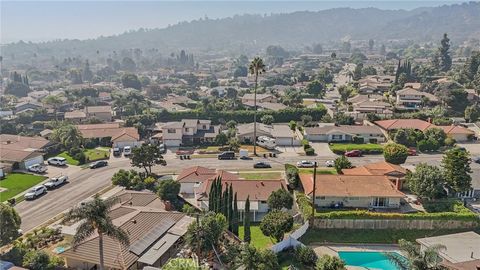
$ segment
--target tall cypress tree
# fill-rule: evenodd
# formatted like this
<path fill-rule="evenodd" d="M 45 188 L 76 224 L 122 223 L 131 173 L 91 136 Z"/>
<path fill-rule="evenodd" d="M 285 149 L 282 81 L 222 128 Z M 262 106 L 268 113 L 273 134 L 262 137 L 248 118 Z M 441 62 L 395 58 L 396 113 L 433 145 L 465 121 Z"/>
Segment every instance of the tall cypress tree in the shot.
<path fill-rule="evenodd" d="M 232 231 L 233 215 L 233 188 L 231 183 L 230 183 L 228 195 L 228 215 L 229 230 Z"/>
<path fill-rule="evenodd" d="M 238 236 L 239 222 L 239 216 L 237 198 L 237 193 L 235 192 L 233 204 L 233 209 L 232 226 L 232 230 L 231 230 L 234 234 Z"/>
<path fill-rule="evenodd" d="M 248 196 L 245 203 L 245 207 L 244 224 L 244 241 L 248 243 L 250 243 L 251 239 L 250 222 L 250 205 L 249 196 Z"/>
<path fill-rule="evenodd" d="M 216 179 L 214 179 L 211 184 L 210 189 L 208 196 L 209 201 L 208 204 L 208 210 L 210 211 L 214 211 L 215 193 L 216 188 L 215 187 L 216 183 Z"/>
<path fill-rule="evenodd" d="M 226 186 L 223 194 L 222 207 L 222 213 L 225 217 L 228 223 L 228 197 L 229 199 L 228 190 L 228 186 Z"/>
<path fill-rule="evenodd" d="M 216 190 L 216 208 L 215 212 L 217 213 L 221 213 L 222 195 L 222 188 L 221 177 L 218 177 L 217 181 Z"/>

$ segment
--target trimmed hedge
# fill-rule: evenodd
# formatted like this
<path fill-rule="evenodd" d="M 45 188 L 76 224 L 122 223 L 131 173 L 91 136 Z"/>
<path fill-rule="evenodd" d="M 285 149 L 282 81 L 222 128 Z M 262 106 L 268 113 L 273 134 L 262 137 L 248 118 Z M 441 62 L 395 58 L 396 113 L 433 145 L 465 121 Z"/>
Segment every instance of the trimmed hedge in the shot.
<path fill-rule="evenodd" d="M 210 119 L 214 124 L 218 124 L 221 120 L 228 121 L 233 120 L 239 123 L 248 123 L 253 122 L 254 114 L 253 110 L 223 111 L 211 111 L 207 112 L 198 110 L 171 112 L 163 110 L 154 114 L 156 119 L 158 122 L 179 121 L 183 119 Z M 257 111 L 257 119 L 261 119 L 262 115 L 272 115 L 276 123 L 290 122 L 291 120 L 300 121 L 302 115 L 310 115 L 314 121 L 319 120 L 326 114 L 326 110 L 324 106 L 313 108 L 288 108 L 276 111 L 267 110 L 263 111 Z"/>
<path fill-rule="evenodd" d="M 311 218 L 312 216 L 312 208 L 311 199 L 310 199 L 303 193 L 299 192 L 295 192 L 296 200 L 298 207 L 305 221 Z"/>
<path fill-rule="evenodd" d="M 342 143 L 331 143 L 329 146 L 332 152 L 339 155 L 343 155 L 345 152 L 354 150 L 358 150 L 362 151 L 363 154 L 382 154 L 383 152 L 383 146 L 379 144 L 368 143 L 368 144 L 343 143 Z"/>
<path fill-rule="evenodd" d="M 476 221 L 480 223 L 480 218 L 474 213 L 467 209 L 468 212 L 464 211 L 458 212 L 449 212 L 427 213 L 411 213 L 407 214 L 395 213 L 388 213 L 370 212 L 366 210 L 338 211 L 331 212 L 325 213 L 316 213 L 314 218 L 327 219 L 408 219 L 412 220 L 416 219 L 423 220 L 453 220 L 472 221 Z"/>

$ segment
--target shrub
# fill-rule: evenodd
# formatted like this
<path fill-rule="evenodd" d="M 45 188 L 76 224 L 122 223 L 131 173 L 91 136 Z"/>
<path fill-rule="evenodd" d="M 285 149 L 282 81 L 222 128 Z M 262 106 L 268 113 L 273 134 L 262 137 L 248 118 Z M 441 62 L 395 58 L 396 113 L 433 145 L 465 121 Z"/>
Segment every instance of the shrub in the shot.
<path fill-rule="evenodd" d="M 298 168 L 290 164 L 285 164 L 286 175 L 287 181 L 290 187 L 293 189 L 297 187 L 299 182 L 298 169 Z"/>
<path fill-rule="evenodd" d="M 456 143 L 455 139 L 451 138 L 452 137 L 447 137 L 444 142 L 445 146 L 452 147 L 456 144 Z"/>
<path fill-rule="evenodd" d="M 86 160 L 86 156 L 83 152 L 79 152 L 77 153 L 72 157 L 80 163 L 78 164 L 85 164 Z"/>
<path fill-rule="evenodd" d="M 305 246 L 299 246 L 295 249 L 295 253 L 294 255 L 296 260 L 306 267 L 312 267 L 315 265 L 318 258 L 315 252 L 311 247 Z"/>
<path fill-rule="evenodd" d="M 82 149 L 75 147 L 68 150 L 69 155 L 73 157 L 77 154 L 83 152 Z"/>
<path fill-rule="evenodd" d="M 311 200 L 304 194 L 300 192 L 296 192 L 295 194 L 296 196 L 296 200 L 298 207 L 300 210 L 305 221 L 311 218 L 312 216 L 312 207 Z"/>
<path fill-rule="evenodd" d="M 354 136 L 353 139 L 353 143 L 358 144 L 363 144 L 364 142 L 364 138 L 362 137 Z"/>
<path fill-rule="evenodd" d="M 384 155 L 385 161 L 386 161 L 393 164 L 404 164 L 408 156 L 408 149 L 403 145 L 395 143 L 389 143 L 391 144 L 387 144 L 384 148 Z"/>
<path fill-rule="evenodd" d="M 88 149 L 92 149 L 96 148 L 97 144 L 97 141 L 94 139 L 86 139 L 84 143 L 84 147 Z"/>
<path fill-rule="evenodd" d="M 306 150 L 305 148 L 305 153 L 307 156 L 311 156 L 315 155 L 315 150 L 312 148 L 307 148 Z"/>

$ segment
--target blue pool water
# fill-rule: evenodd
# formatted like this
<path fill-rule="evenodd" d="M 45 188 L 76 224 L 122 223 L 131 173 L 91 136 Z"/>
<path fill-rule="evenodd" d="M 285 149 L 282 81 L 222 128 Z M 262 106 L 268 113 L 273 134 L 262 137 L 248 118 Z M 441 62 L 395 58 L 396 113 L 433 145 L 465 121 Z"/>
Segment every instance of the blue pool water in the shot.
<path fill-rule="evenodd" d="M 345 252 L 339 251 L 339 255 L 342 260 L 345 261 L 346 265 L 357 266 L 373 269 L 392 270 L 398 270 L 399 268 L 392 262 L 388 258 L 383 252 Z M 400 257 L 401 255 L 396 254 Z"/>

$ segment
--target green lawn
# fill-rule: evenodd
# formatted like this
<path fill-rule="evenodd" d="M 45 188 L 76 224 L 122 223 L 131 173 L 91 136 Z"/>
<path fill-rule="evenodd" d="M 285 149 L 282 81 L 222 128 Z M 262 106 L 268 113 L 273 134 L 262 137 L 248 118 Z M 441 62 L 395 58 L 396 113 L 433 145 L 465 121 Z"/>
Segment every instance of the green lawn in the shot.
<path fill-rule="evenodd" d="M 337 174 L 336 170 L 333 168 L 317 168 L 317 174 Z M 299 173 L 306 173 L 313 174 L 313 168 L 299 168 Z"/>
<path fill-rule="evenodd" d="M 106 150 L 103 148 L 97 148 L 95 149 L 86 149 L 84 152 L 88 161 L 94 161 L 108 158 L 110 155 L 109 149 L 107 150 Z"/>
<path fill-rule="evenodd" d="M 330 148 L 333 152 L 339 154 L 337 153 L 344 152 L 354 150 L 360 150 L 366 153 L 371 152 L 376 152 L 381 153 L 383 150 L 383 146 L 379 144 L 367 143 L 363 144 L 343 143 L 333 143 L 329 145 Z"/>
<path fill-rule="evenodd" d="M 257 248 L 261 248 L 263 249 L 268 247 L 274 244 L 275 243 L 271 242 L 276 240 L 271 239 L 263 234 L 261 230 L 259 225 L 251 224 L 250 229 L 251 227 L 251 244 L 252 244 Z M 239 230 L 239 238 L 243 240 L 244 234 L 244 227 L 240 225 Z"/>
<path fill-rule="evenodd" d="M 104 147 L 99 147 L 95 149 L 85 149 L 84 152 L 88 161 L 86 162 L 89 162 L 107 158 L 110 156 L 110 148 Z M 67 160 L 67 164 L 72 165 L 79 165 L 79 161 L 75 160 L 72 156 L 69 155 L 68 151 L 65 151 L 61 153 L 57 156 L 63 157 Z"/>
<path fill-rule="evenodd" d="M 10 173 L 2 180 L 0 180 L 0 187 L 8 189 L 0 193 L 0 202 L 3 202 L 30 188 L 36 185 L 46 179 L 46 177 L 42 176 L 28 174 L 16 173 Z"/>
<path fill-rule="evenodd" d="M 471 229 L 445 230 L 423 230 L 403 229 L 399 230 L 391 229 L 374 229 L 370 230 L 358 229 L 310 229 L 298 240 L 306 245 L 319 244 L 326 242 L 333 243 L 385 243 L 392 244 L 397 243 L 399 239 L 405 239 L 410 241 L 414 241 L 418 238 L 429 237 L 460 232 L 471 231 Z"/>
<path fill-rule="evenodd" d="M 281 172 L 260 172 L 256 173 L 246 172 L 239 172 L 239 176 L 248 180 L 273 180 L 280 179 L 282 175 L 281 176 Z"/>
<path fill-rule="evenodd" d="M 79 165 L 79 161 L 76 160 L 72 157 L 71 157 L 67 151 L 65 151 L 56 156 L 59 156 L 65 158 L 67 162 L 67 164 L 72 165 Z"/>

